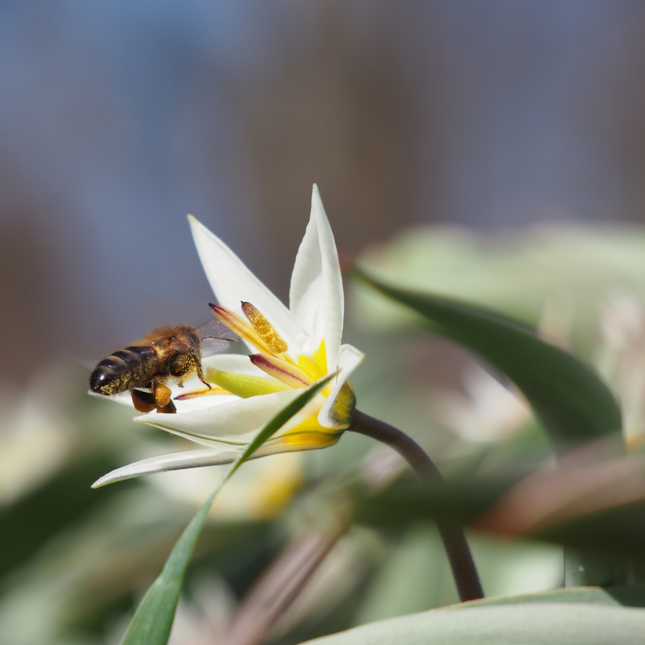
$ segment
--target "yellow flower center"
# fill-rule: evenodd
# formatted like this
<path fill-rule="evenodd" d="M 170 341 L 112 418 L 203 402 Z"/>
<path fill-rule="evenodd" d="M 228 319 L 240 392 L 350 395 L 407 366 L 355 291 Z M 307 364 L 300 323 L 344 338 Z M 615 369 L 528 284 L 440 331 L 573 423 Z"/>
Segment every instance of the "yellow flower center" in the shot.
<path fill-rule="evenodd" d="M 210 390 L 206 388 L 190 392 L 177 397 L 179 400 L 217 394 L 231 394 L 245 398 L 292 389 L 303 389 L 328 374 L 325 343 L 324 338 L 312 355 L 298 355 L 295 360 L 288 353 L 288 346 L 268 320 L 255 306 L 248 302 L 242 302 L 242 310 L 247 320 L 230 310 L 218 305 L 211 305 L 214 315 L 230 329 L 248 343 L 257 349 L 258 353 L 249 356 L 250 361 L 268 376 L 253 376 L 208 368 L 204 370 L 206 379 L 217 386 Z M 321 447 L 336 441 L 338 432 L 321 426 L 316 417 L 312 416 L 281 433 L 281 441 L 301 446 L 305 443 L 311 447 Z M 344 383 L 331 413 L 338 422 L 349 424 L 355 404 L 355 395 L 349 383 Z M 328 384 L 322 395 L 329 396 L 333 387 Z"/>

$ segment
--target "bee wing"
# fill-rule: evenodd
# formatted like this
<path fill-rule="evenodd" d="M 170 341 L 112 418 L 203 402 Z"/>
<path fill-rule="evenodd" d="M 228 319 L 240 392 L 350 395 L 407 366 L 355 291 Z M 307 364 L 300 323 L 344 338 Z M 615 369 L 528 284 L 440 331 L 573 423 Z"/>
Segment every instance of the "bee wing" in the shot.
<path fill-rule="evenodd" d="M 233 338 L 215 337 L 206 337 L 202 339 L 202 356 L 205 357 L 211 356 L 215 354 L 223 352 L 229 349 L 237 340 Z"/>
<path fill-rule="evenodd" d="M 229 338 L 233 340 L 237 340 L 237 336 L 222 322 L 215 318 L 211 318 L 209 321 L 196 328 L 199 333 L 201 338 L 204 339 L 211 337 L 224 338 Z"/>
<path fill-rule="evenodd" d="M 226 351 L 238 340 L 238 337 L 220 321 L 216 319 L 213 319 L 198 328 L 202 342 L 202 356 L 206 357 Z"/>

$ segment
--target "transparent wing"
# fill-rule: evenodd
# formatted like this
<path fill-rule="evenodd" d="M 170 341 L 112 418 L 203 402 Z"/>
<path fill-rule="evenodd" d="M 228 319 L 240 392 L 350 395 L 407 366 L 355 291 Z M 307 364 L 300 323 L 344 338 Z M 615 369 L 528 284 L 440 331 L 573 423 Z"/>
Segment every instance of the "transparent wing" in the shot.
<path fill-rule="evenodd" d="M 202 356 L 205 357 L 211 356 L 215 354 L 225 352 L 231 348 L 237 341 L 236 339 L 226 338 L 207 337 L 202 339 Z"/>
<path fill-rule="evenodd" d="M 202 356 L 207 357 L 219 353 L 225 352 L 233 348 L 239 339 L 229 328 L 217 319 L 214 319 L 198 327 L 202 342 Z"/>

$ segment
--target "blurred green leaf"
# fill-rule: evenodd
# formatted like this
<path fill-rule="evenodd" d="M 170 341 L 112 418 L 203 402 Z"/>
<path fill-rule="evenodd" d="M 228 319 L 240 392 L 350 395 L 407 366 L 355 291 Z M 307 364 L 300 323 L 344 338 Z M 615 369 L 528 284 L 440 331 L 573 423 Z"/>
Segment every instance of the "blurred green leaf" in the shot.
<path fill-rule="evenodd" d="M 596 438 L 619 432 L 621 428 L 621 413 L 613 395 L 592 370 L 568 352 L 542 341 L 531 328 L 519 322 L 485 309 L 447 298 L 425 293 L 411 291 L 388 284 L 362 270 L 356 270 L 356 275 L 379 292 L 411 308 L 423 317 L 439 333 L 463 345 L 481 356 L 510 379 L 525 395 L 544 425 L 556 448 L 561 451 Z"/>
<path fill-rule="evenodd" d="M 557 642 L 573 645 L 605 645 L 609 643 L 641 643 L 645 632 L 645 610 L 592 603 L 565 603 L 549 601 L 543 603 L 528 602 L 521 604 L 513 603 L 494 606 L 482 606 L 475 602 L 377 622 L 307 642 L 319 645 L 398 645 L 402 643 L 413 645 L 431 643 L 435 645 L 451 645 L 455 643 L 485 645 L 552 645 Z"/>
<path fill-rule="evenodd" d="M 62 532 L 69 526 L 82 521 L 86 514 L 104 509 L 116 495 L 118 491 L 111 491 L 104 495 L 102 490 L 99 495 L 89 487 L 97 473 L 102 473 L 115 467 L 114 459 L 110 456 L 99 455 L 94 452 L 82 452 L 79 458 L 67 464 L 35 490 L 0 510 L 0 524 L 3 528 L 0 532 L 0 577 L 3 577 L 28 561 L 54 536 Z M 138 484 L 130 484 L 126 487 L 130 489 Z"/>
<path fill-rule="evenodd" d="M 268 439 L 315 397 L 336 374 L 334 373 L 318 381 L 312 385 L 268 422 L 237 458 L 220 483 L 185 529 L 172 551 L 161 573 L 149 589 L 140 604 L 131 622 L 121 645 L 164 645 L 168 640 L 188 563 L 213 501 L 224 485 L 241 465 Z"/>
<path fill-rule="evenodd" d="M 381 526 L 402 527 L 422 521 L 441 519 L 449 519 L 463 525 L 469 525 L 493 506 L 512 485 L 512 481 L 478 478 L 473 480 L 450 480 L 445 482 L 429 483 L 422 487 L 417 480 L 407 480 L 398 482 L 386 490 L 361 500 L 357 507 L 355 517 L 357 521 Z"/>
<path fill-rule="evenodd" d="M 444 548 L 435 526 L 414 526 L 402 535 L 402 539 L 388 543 L 387 556 L 384 563 L 378 569 L 363 594 L 361 605 L 354 619 L 354 625 L 358 625 L 454 603 L 460 601 L 446 559 Z"/>
<path fill-rule="evenodd" d="M 397 482 L 388 490 L 366 497 L 357 492 L 358 505 L 355 517 L 357 521 L 382 526 L 404 527 L 421 521 L 447 519 L 508 538 L 531 537 L 571 547 L 588 549 L 622 560 L 627 556 L 642 561 L 645 555 L 642 546 L 645 541 L 645 481 L 642 476 L 645 460 L 641 454 L 563 469 L 542 469 L 522 479 L 483 477 L 467 479 L 453 479 L 423 487 L 412 481 Z"/>
<path fill-rule="evenodd" d="M 536 324 L 543 315 L 546 303 L 555 304 L 574 314 L 571 330 L 575 344 L 583 350 L 597 337 L 597 317 L 608 296 L 627 292 L 645 302 L 645 231 L 640 227 L 600 227 L 576 225 L 550 225 L 494 235 L 444 226 L 424 226 L 405 230 L 384 245 L 368 248 L 361 256 L 361 264 L 408 287 L 466 300 Z M 365 291 L 360 293 L 354 305 L 364 325 L 390 331 L 410 322 L 404 310 L 396 310 L 386 302 Z"/>
<path fill-rule="evenodd" d="M 599 587 L 576 587 L 556 589 L 538 593 L 482 599 L 469 604 L 469 606 L 485 606 L 532 603 L 575 603 L 609 605 L 636 607 L 645 607 L 645 586 L 640 584 L 635 586 Z"/>

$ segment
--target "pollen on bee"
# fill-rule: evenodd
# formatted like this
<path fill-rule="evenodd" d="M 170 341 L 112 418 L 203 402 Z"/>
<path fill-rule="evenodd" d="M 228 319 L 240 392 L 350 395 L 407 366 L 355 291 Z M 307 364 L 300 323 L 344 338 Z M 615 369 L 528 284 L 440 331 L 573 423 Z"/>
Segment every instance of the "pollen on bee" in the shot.
<path fill-rule="evenodd" d="M 241 303 L 243 313 L 249 321 L 258 335 L 261 337 L 274 354 L 282 354 L 288 350 L 288 345 L 280 336 L 274 328 L 265 317 L 255 306 L 248 302 Z"/>

